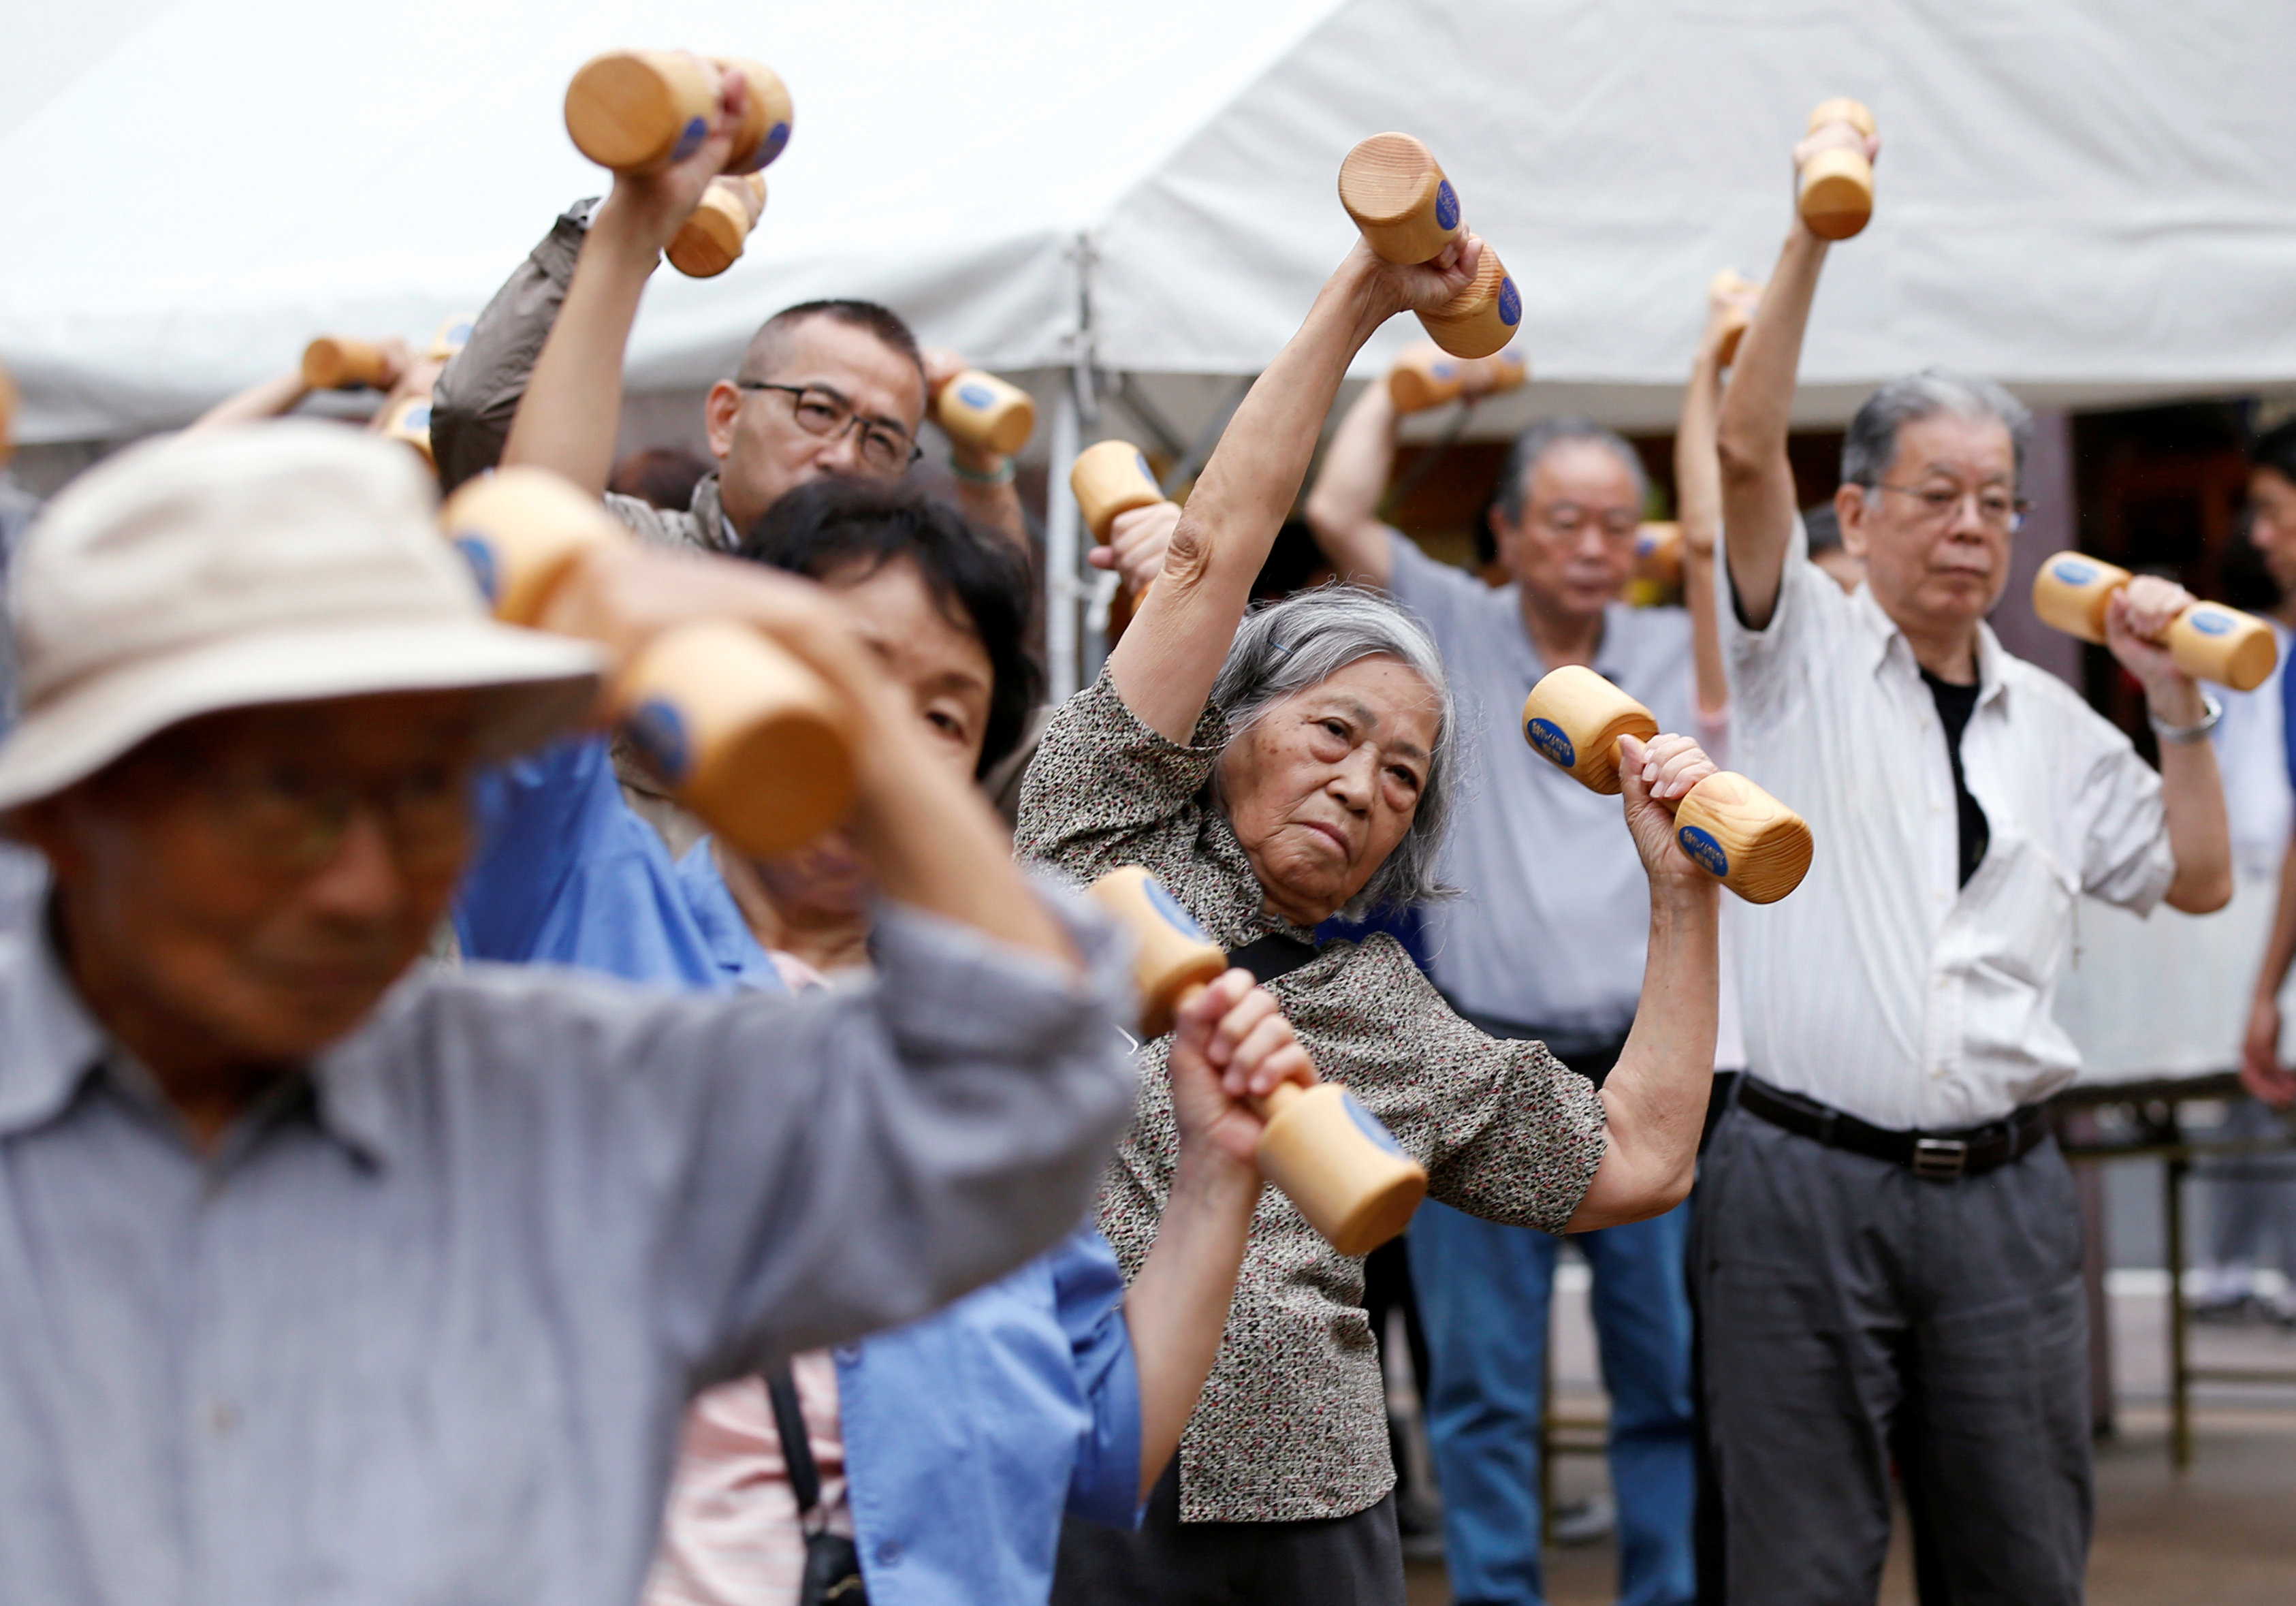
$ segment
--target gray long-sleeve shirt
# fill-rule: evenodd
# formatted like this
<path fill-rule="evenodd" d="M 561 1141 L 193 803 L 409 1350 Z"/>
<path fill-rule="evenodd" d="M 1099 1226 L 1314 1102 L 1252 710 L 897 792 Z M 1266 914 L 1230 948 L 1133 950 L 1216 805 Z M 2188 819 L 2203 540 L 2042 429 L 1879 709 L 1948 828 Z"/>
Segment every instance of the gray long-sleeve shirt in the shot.
<path fill-rule="evenodd" d="M 652 1548 L 682 1406 L 700 1387 L 788 1354 L 907 1320 L 1030 1257 L 1074 1228 L 1132 1103 L 1132 1075 L 1114 1023 L 1128 998 L 1121 956 L 1103 928 L 1070 910 L 1088 982 L 915 912 L 887 909 L 876 927 L 877 979 L 798 1000 L 644 992 L 560 971 L 480 966 L 411 975 L 360 1028 L 243 1117 L 212 1155 L 197 1152 L 145 1074 L 105 1039 L 62 971 L 32 903 L 0 913 L 0 1600 L 57 1606 L 316 1606 L 321 1602 L 629 1602 Z"/>

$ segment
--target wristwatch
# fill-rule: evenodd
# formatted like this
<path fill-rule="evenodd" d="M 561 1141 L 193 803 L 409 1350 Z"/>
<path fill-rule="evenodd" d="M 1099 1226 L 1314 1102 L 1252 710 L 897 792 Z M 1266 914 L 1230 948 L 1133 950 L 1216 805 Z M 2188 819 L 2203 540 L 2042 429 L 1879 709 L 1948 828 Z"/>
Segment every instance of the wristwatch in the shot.
<path fill-rule="evenodd" d="M 2204 687 L 2202 690 L 2203 713 L 2200 720 L 2186 726 L 2171 726 L 2165 723 L 2148 708 L 2148 720 L 2157 738 L 2163 743 L 2173 745 L 2190 745 L 2203 740 L 2221 719 L 2224 711 L 2220 703 Z"/>

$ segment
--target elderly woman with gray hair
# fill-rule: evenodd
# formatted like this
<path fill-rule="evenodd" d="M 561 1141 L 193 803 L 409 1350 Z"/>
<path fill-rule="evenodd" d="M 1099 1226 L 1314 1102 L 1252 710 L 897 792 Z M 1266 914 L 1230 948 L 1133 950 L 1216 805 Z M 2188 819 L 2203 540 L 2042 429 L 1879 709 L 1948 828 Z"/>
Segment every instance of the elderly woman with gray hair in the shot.
<path fill-rule="evenodd" d="M 1437 649 L 1410 617 L 1374 594 L 1340 587 L 1310 592 L 1246 616 L 1250 585 L 1299 488 L 1341 380 L 1362 343 L 1394 313 L 1439 305 L 1470 280 L 1481 245 L 1471 237 L 1420 268 L 1385 265 L 1358 245 L 1324 288 L 1301 330 L 1255 383 L 1200 480 L 1151 594 L 1096 684 L 1062 706 L 1047 728 L 1021 800 L 1020 852 L 1080 881 L 1128 863 L 1145 866 L 1230 952 L 1291 953 L 1262 971 L 1324 1075 L 1347 1084 L 1429 1171 L 1432 1196 L 1479 1216 L 1556 1230 L 1593 1228 L 1658 1215 L 1685 1195 L 1708 1097 L 1717 1009 L 1716 890 L 1673 846 L 1669 804 L 1713 768 L 1688 738 L 1666 736 L 1628 751 L 1624 817 L 1650 876 L 1651 929 L 1643 1007 L 1617 1067 L 1600 1092 L 1534 1042 L 1492 1040 L 1456 1017 L 1391 937 L 1313 945 L 1318 922 L 1445 895 L 1432 869 L 1460 775 L 1456 712 Z M 1333 1251 L 1279 1193 L 1263 1195 L 1223 1348 L 1174 1468 L 1157 1488 L 1137 1534 L 1073 1528 L 1064 1538 L 1055 1602 L 1399 1602 L 1405 1598 L 1380 1373 L 1361 1303 L 1361 1262 Z M 1103 1185 L 1100 1219 L 1130 1275 L 1152 1240 L 1178 1152 L 1160 1040 L 1144 1046 L 1142 1106 Z"/>

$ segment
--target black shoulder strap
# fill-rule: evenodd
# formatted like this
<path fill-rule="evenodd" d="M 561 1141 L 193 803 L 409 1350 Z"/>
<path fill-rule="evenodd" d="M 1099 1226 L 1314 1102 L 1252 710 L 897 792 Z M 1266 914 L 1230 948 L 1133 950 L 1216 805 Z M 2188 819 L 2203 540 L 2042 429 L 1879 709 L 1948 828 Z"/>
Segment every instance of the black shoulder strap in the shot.
<path fill-rule="evenodd" d="M 811 1515 L 821 1501 L 819 1478 L 791 1369 L 785 1363 L 766 1378 L 786 1470 L 802 1521 Z"/>
<path fill-rule="evenodd" d="M 1281 933 L 1271 933 L 1228 953 L 1231 965 L 1249 969 L 1262 985 L 1310 963 L 1320 955 L 1320 946 Z"/>

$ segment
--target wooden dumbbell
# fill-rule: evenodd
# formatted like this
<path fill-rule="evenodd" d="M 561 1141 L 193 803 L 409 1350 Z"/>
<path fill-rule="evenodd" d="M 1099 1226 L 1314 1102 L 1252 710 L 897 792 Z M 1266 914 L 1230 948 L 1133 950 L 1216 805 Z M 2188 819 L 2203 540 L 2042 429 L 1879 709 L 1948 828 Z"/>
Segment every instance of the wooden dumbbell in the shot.
<path fill-rule="evenodd" d="M 475 324 L 476 314 L 456 315 L 444 321 L 436 332 L 425 356 L 428 360 L 441 363 L 451 360 L 469 342 Z"/>
<path fill-rule="evenodd" d="M 1475 392 L 1478 398 L 1513 388 L 1528 380 L 1528 358 L 1513 346 L 1480 360 L 1456 358 L 1431 344 L 1408 347 L 1397 359 L 1386 380 L 1390 403 L 1398 414 L 1411 414 L 1443 406 L 1464 396 L 1471 382 L 1480 381 Z"/>
<path fill-rule="evenodd" d="M 1754 310 L 1754 301 L 1763 286 L 1759 283 L 1749 279 L 1734 268 L 1726 268 L 1715 274 L 1709 286 L 1710 297 L 1729 297 L 1736 303 L 1726 313 L 1717 349 L 1719 366 L 1726 368 L 1733 364 Z"/>
<path fill-rule="evenodd" d="M 1785 896 L 1800 884 L 1812 859 L 1814 841 L 1804 819 L 1741 775 L 1720 771 L 1700 782 L 1674 804 L 1677 843 L 1690 859 L 1747 902 L 1767 904 Z M 1525 737 L 1531 746 L 1595 793 L 1614 796 L 1621 792 L 1619 739 L 1629 734 L 1646 743 L 1660 732 L 1649 710 L 1593 671 L 1582 665 L 1567 665 L 1551 671 L 1530 691 L 1523 712 Z"/>
<path fill-rule="evenodd" d="M 1315 1229 L 1342 1255 L 1363 1256 L 1401 1232 L 1426 1192 L 1426 1170 L 1403 1151 L 1382 1124 L 1342 1087 L 1325 1082 L 1308 1090 L 1288 1082 L 1252 1106 L 1267 1124 L 1255 1156 L 1261 1173 L 1283 1190 Z M 1143 1001 L 1142 1034 L 1151 1040 L 1171 1031 L 1177 1012 L 1229 968 L 1228 958 L 1148 870 L 1126 866 L 1098 878 L 1090 894 L 1127 928 L 1136 943 L 1135 979 Z"/>
<path fill-rule="evenodd" d="M 1114 519 L 1123 513 L 1168 500 L 1160 490 L 1143 453 L 1128 441 L 1103 441 L 1078 454 L 1072 465 L 1070 481 L 1083 521 L 1096 542 L 1105 545 Z"/>
<path fill-rule="evenodd" d="M 697 206 L 683 225 L 666 252 L 671 265 L 688 276 L 705 278 L 721 275 L 743 255 L 747 239 L 762 215 L 767 197 L 766 183 L 760 172 L 712 178 Z"/>
<path fill-rule="evenodd" d="M 1638 526 L 1636 536 L 1635 579 L 1662 587 L 1670 587 L 1680 581 L 1683 558 L 1682 531 L 1678 521 L 1647 522 Z"/>
<path fill-rule="evenodd" d="M 2277 662 L 2277 640 L 2269 624 L 2258 617 L 2205 600 L 2188 606 L 2156 640 L 2169 650 L 2178 669 L 2187 675 L 2247 692 L 2268 679 Z M 2033 606 L 2043 622 L 2095 645 L 2106 643 L 2105 620 L 2112 597 L 2134 578 L 2129 571 L 2077 552 L 2059 552 L 2044 562 L 2034 581 Z"/>
<path fill-rule="evenodd" d="M 839 698 L 816 672 L 754 629 L 732 621 L 696 621 L 668 629 L 649 639 L 616 669 L 609 709 L 671 791 L 734 846 L 752 857 L 778 854 L 800 847 L 845 818 L 854 800 L 855 773 Z M 508 468 L 464 485 L 441 510 L 442 529 L 465 556 L 496 616 L 510 623 L 552 629 L 554 593 L 585 554 L 633 539 L 597 503 L 554 474 L 536 468 Z"/>
<path fill-rule="evenodd" d="M 980 369 L 966 369 L 947 381 L 935 399 L 935 419 L 949 435 L 977 449 L 1008 456 L 1024 448 L 1034 432 L 1035 407 L 1029 393 L 993 375 Z"/>
<path fill-rule="evenodd" d="M 1861 148 L 1832 147 L 1815 153 L 1803 168 L 1799 179 L 1798 205 L 1802 220 L 1816 234 L 1827 240 L 1848 239 L 1862 231 L 1870 218 L 1874 203 L 1874 177 L 1872 164 Z M 1876 135 L 1876 125 L 1869 109 L 1853 99 L 1833 98 L 1822 103 L 1812 111 L 1806 134 L 1813 134 L 1830 124 L 1845 123 L 1866 139 Z"/>
<path fill-rule="evenodd" d="M 407 395 L 390 406 L 378 425 L 379 432 L 388 438 L 398 441 L 418 452 L 426 463 L 436 467 L 430 436 L 431 399 L 428 396 Z"/>
<path fill-rule="evenodd" d="M 391 378 L 388 359 L 381 346 L 370 342 L 340 337 L 322 337 L 308 343 L 300 360 L 304 384 L 317 390 L 360 388 L 388 389 Z"/>
<path fill-rule="evenodd" d="M 1340 199 L 1374 253 L 1389 262 L 1416 264 L 1431 260 L 1463 232 L 1458 196 L 1427 147 L 1408 135 L 1389 132 L 1369 137 L 1354 147 L 1341 164 L 1339 179 Z M 1438 345 L 1455 357 L 1475 358 L 1496 353 L 1513 338 L 1521 316 L 1521 296 L 1489 243 L 1485 243 L 1474 280 L 1442 308 L 1418 315 L 1423 328 Z"/>
<path fill-rule="evenodd" d="M 749 86 L 744 115 L 722 171 L 737 175 L 760 169 L 777 157 L 787 144 L 793 119 L 791 97 L 780 77 L 759 62 L 738 57 L 704 58 L 681 52 L 621 50 L 595 56 L 577 71 L 565 95 L 564 115 L 570 136 L 586 157 L 615 171 L 643 175 L 659 172 L 690 155 L 706 138 L 721 101 L 724 72 L 739 70 Z"/>

